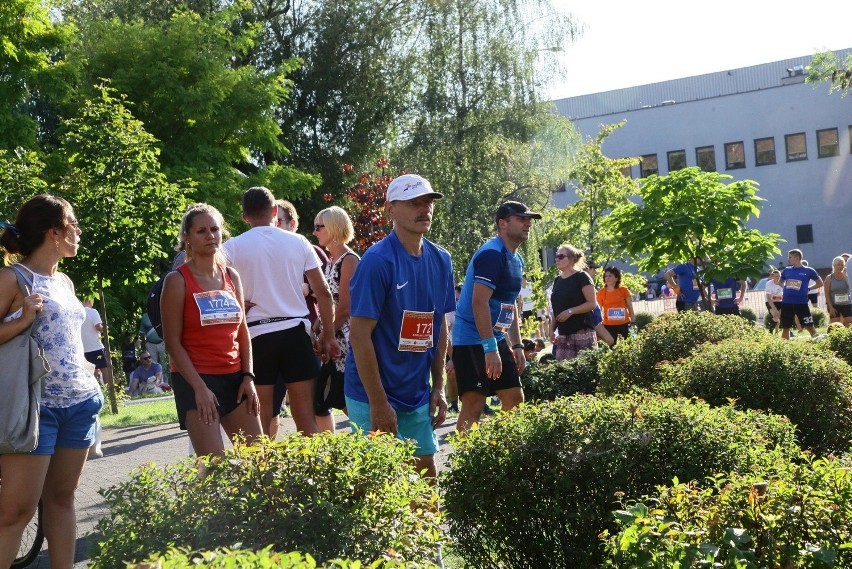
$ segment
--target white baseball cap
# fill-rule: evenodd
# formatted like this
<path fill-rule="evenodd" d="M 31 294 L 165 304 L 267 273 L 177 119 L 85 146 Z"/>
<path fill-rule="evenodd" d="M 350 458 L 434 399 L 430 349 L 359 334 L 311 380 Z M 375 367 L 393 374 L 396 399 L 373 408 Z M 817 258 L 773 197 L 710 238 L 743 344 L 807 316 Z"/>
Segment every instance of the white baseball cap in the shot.
<path fill-rule="evenodd" d="M 386 201 L 390 202 L 397 201 L 406 201 L 426 195 L 430 196 L 436 199 L 441 199 L 445 196 L 441 193 L 433 191 L 432 187 L 428 180 L 416 174 L 405 174 L 396 178 L 389 184 L 386 197 Z"/>

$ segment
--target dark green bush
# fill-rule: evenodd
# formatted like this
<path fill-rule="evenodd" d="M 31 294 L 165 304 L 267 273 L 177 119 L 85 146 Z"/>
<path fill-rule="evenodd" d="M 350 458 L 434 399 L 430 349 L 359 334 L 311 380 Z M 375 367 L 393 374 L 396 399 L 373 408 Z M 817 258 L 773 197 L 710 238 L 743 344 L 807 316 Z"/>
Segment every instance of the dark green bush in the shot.
<path fill-rule="evenodd" d="M 774 328 L 775 330 L 776 322 L 772 318 L 771 314 L 767 313 L 764 317 L 763 323 L 765 329 L 769 332 L 773 332 Z"/>
<path fill-rule="evenodd" d="M 633 387 L 652 390 L 661 379 L 656 369 L 658 364 L 665 361 L 672 361 L 685 357 L 698 346 L 706 342 L 718 342 L 731 338 L 750 339 L 767 337 L 766 332 L 752 325 L 742 318 L 735 316 L 718 316 L 708 312 L 685 311 L 675 314 L 663 314 L 636 337 L 617 343 L 614 349 L 601 360 L 599 390 L 603 393 L 627 392 Z"/>
<path fill-rule="evenodd" d="M 804 462 L 780 467 L 764 476 L 733 474 L 729 476 L 718 475 L 700 484 L 678 482 L 617 512 L 616 517 L 623 528 L 608 540 L 609 567 L 683 568 L 726 567 L 747 569 L 770 568 L 852 568 L 852 468 L 833 458 L 810 461 L 808 456 Z"/>
<path fill-rule="evenodd" d="M 816 327 L 820 327 L 826 324 L 826 313 L 822 310 L 818 308 L 811 306 L 810 310 L 813 317 L 814 325 Z"/>
<path fill-rule="evenodd" d="M 662 365 L 660 369 L 663 376 L 666 394 L 701 398 L 713 405 L 723 405 L 734 399 L 738 407 L 763 410 L 785 415 L 794 423 L 802 446 L 820 454 L 848 450 L 852 434 L 852 368 L 834 355 L 808 342 L 768 339 L 760 342 L 754 341 L 731 340 L 716 344 L 705 344 L 685 359 Z"/>
<path fill-rule="evenodd" d="M 843 329 L 832 330 L 824 340 L 820 341 L 820 345 L 826 347 L 840 358 L 852 366 L 852 328 L 841 328 Z"/>
<path fill-rule="evenodd" d="M 637 329 L 641 331 L 645 328 L 655 320 L 655 316 L 653 314 L 645 312 L 639 312 L 635 314 L 635 321 Z"/>
<path fill-rule="evenodd" d="M 525 405 L 452 440 L 455 451 L 449 458 L 449 466 L 440 481 L 453 551 L 475 568 L 597 567 L 603 558 L 603 543 L 598 536 L 602 530 L 615 528 L 612 517 L 617 493 L 637 497 L 676 477 L 685 480 L 700 479 L 717 472 L 767 468 L 773 463 L 799 454 L 791 424 L 783 417 L 753 412 L 742 412 L 730 407 L 712 408 L 702 402 L 654 397 L 618 397 L 575 396 L 541 404 Z"/>
<path fill-rule="evenodd" d="M 314 437 L 292 436 L 278 443 L 264 442 L 252 447 L 238 446 L 220 461 L 207 463 L 207 472 L 201 476 L 191 461 L 163 467 L 147 466 L 135 471 L 129 481 L 101 492 L 111 512 L 96 525 L 104 540 L 96 545 L 93 567 L 114 568 L 173 547 L 199 551 L 231 546 L 258 551 L 270 545 L 278 552 L 300 551 L 311 554 L 320 564 L 334 558 L 355 559 L 367 562 L 383 558 L 391 549 L 405 561 L 425 562 L 433 559 L 441 539 L 440 516 L 434 513 L 437 497 L 432 488 L 414 472 L 410 462 L 414 446 L 389 436 L 368 437 L 345 434 L 326 434 Z"/>
<path fill-rule="evenodd" d="M 740 312 L 741 316 L 746 319 L 749 323 L 754 324 L 757 322 L 757 315 L 754 310 L 747 307 L 741 307 Z"/>
<path fill-rule="evenodd" d="M 582 350 L 575 359 L 549 363 L 545 365 L 537 364 L 528 367 L 522 378 L 524 393 L 526 401 L 549 400 L 578 393 L 583 394 L 590 394 L 595 392 L 599 376 L 598 366 L 601 358 L 608 348 L 602 348 L 595 350 Z"/>
<path fill-rule="evenodd" d="M 194 552 L 184 549 L 172 549 L 162 556 L 156 555 L 149 558 L 145 563 L 133 566 L 137 569 L 187 569 L 199 567 L 229 569 L 256 569 L 262 567 L 280 569 L 424 569 L 438 567 L 433 564 L 424 564 L 395 560 L 390 557 L 365 564 L 358 561 L 335 559 L 320 564 L 311 556 L 297 552 L 285 553 L 275 553 L 269 547 L 259 551 L 240 549 L 217 549 L 213 551 Z"/>

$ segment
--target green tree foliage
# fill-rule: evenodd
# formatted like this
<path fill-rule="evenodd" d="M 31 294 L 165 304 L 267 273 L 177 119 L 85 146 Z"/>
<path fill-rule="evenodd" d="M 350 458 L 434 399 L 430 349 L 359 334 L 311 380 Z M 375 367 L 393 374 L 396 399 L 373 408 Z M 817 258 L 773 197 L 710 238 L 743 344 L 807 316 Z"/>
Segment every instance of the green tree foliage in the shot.
<path fill-rule="evenodd" d="M 616 236 L 612 234 L 612 229 L 603 223 L 603 219 L 616 207 L 625 204 L 628 195 L 635 194 L 638 188 L 636 181 L 624 175 L 623 170 L 638 163 L 636 158 L 611 159 L 604 155 L 602 147 L 607 138 L 616 130 L 622 127 L 626 121 L 615 124 L 605 125 L 594 139 L 587 140 L 580 149 L 566 178 L 565 189 L 577 195 L 577 201 L 562 209 L 554 210 L 548 224 L 545 243 L 554 246 L 568 242 L 584 251 L 587 256 L 602 266 L 623 256 L 623 250 L 618 247 Z"/>
<path fill-rule="evenodd" d="M 160 170 L 157 158 L 156 140 L 131 113 L 111 89 L 102 87 L 98 98 L 87 101 L 79 116 L 68 121 L 61 136 L 61 151 L 68 167 L 61 192 L 73 205 L 82 230 L 81 246 L 76 258 L 69 260 L 67 271 L 82 294 L 100 293 L 112 321 L 120 328 L 135 328 L 142 302 L 154 277 L 157 263 L 167 262 L 186 203 L 184 191 L 168 181 Z"/>
<path fill-rule="evenodd" d="M 746 228 L 750 216 L 759 216 L 759 206 L 764 200 L 757 196 L 757 184 L 750 180 L 725 183 L 731 176 L 714 172 L 705 172 L 694 166 L 670 173 L 666 176 L 652 176 L 643 180 L 639 190 L 640 203 L 626 202 L 616 208 L 607 219 L 607 230 L 618 237 L 617 242 L 636 263 L 641 270 L 653 273 L 660 267 L 693 259 L 709 257 L 713 262 L 703 272 L 705 279 L 733 276 L 740 278 L 759 276 L 768 260 L 781 252 L 776 245 L 781 239 L 776 233 L 763 234 L 758 230 Z"/>
<path fill-rule="evenodd" d="M 827 51 L 815 54 L 810 64 L 806 67 L 807 73 L 806 82 L 813 83 L 822 83 L 827 82 L 831 85 L 829 93 L 840 92 L 843 97 L 847 96 L 852 88 L 852 54 L 848 54 L 842 62 L 840 58 L 835 52 Z"/>
<path fill-rule="evenodd" d="M 40 177 L 44 166 L 35 152 L 27 151 L 20 148 L 15 151 L 0 150 L 0 186 L 3 190 L 0 194 L 0 219 L 14 221 L 19 207 L 27 200 L 33 196 L 47 191 L 47 183 Z"/>

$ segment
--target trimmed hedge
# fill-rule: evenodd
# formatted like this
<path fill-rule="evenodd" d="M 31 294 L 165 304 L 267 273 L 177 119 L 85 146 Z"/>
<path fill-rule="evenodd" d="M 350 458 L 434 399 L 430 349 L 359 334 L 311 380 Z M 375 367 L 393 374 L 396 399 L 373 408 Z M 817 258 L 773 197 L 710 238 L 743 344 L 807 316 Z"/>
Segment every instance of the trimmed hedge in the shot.
<path fill-rule="evenodd" d="M 92 567 L 110 569 L 176 547 L 194 551 L 229 546 L 258 551 L 270 545 L 278 552 L 299 551 L 311 554 L 319 563 L 340 557 L 370 562 L 383 559 L 392 550 L 400 560 L 418 562 L 432 561 L 442 538 L 435 490 L 415 473 L 411 463 L 414 445 L 389 436 L 361 436 L 348 434 L 294 435 L 274 444 L 266 440 L 255 446 L 238 445 L 221 460 L 204 460 L 206 473 L 200 474 L 191 460 L 163 467 L 148 465 L 134 472 L 128 481 L 102 492 L 111 513 L 97 523 L 97 531 L 104 537 L 95 547 Z"/>
<path fill-rule="evenodd" d="M 538 363 L 528 366 L 522 378 L 525 401 L 550 400 L 575 394 L 591 394 L 595 392 L 599 378 L 599 363 L 601 359 L 609 349 L 603 347 L 596 350 L 583 350 L 572 360 L 556 361 L 545 364 Z"/>
<path fill-rule="evenodd" d="M 336 559 L 319 564 L 312 556 L 298 552 L 284 553 L 275 553 L 268 547 L 258 552 L 241 549 L 217 549 L 213 551 L 194 552 L 184 549 L 172 549 L 162 556 L 156 555 L 139 564 L 127 566 L 136 569 L 188 569 L 197 567 L 231 569 L 255 569 L 259 568 L 296 569 L 436 569 L 438 565 L 398 561 L 390 558 L 377 560 L 368 564 L 357 561 Z"/>
<path fill-rule="evenodd" d="M 635 320 L 636 326 L 638 331 L 642 331 L 655 320 L 655 316 L 651 313 L 645 312 L 639 312 L 635 314 Z"/>
<path fill-rule="evenodd" d="M 852 367 L 831 353 L 809 342 L 787 341 L 776 339 L 768 339 L 761 342 L 736 340 L 704 345 L 683 360 L 661 364 L 660 372 L 664 378 L 663 393 L 688 397 L 698 397 L 713 405 L 723 405 L 735 400 L 738 407 L 769 411 L 787 416 L 796 426 L 799 439 L 803 447 L 821 454 L 848 451 L 852 434 Z"/>
<path fill-rule="evenodd" d="M 852 328 L 843 328 L 830 331 L 826 338 L 820 341 L 819 345 L 826 348 L 851 365 L 852 365 Z"/>
<path fill-rule="evenodd" d="M 455 450 L 440 481 L 453 549 L 471 566 L 479 568 L 597 567 L 603 560 L 603 544 L 598 537 L 602 530 L 615 528 L 611 513 L 615 508 L 616 492 L 639 497 L 676 476 L 683 480 L 700 479 L 717 472 L 761 469 L 799 454 L 791 424 L 783 417 L 753 412 L 741 412 L 731 407 L 713 408 L 702 402 L 654 397 L 616 397 L 576 396 L 542 404 L 525 405 L 450 440 Z"/>
<path fill-rule="evenodd" d="M 810 567 L 815 568 L 852 567 L 852 467 L 834 458 L 814 460 L 805 455 L 801 464 L 786 464 L 766 473 L 765 477 L 735 474 L 714 476 L 701 484 L 678 482 L 636 502 L 614 515 L 623 528 L 608 540 L 608 567 L 666 568 L 733 567 L 745 569 Z"/>
<path fill-rule="evenodd" d="M 608 394 L 629 392 L 633 387 L 652 390 L 662 380 L 656 368 L 659 363 L 683 358 L 705 342 L 719 342 L 729 338 L 748 339 L 767 338 L 767 333 L 738 316 L 718 316 L 708 312 L 685 311 L 675 314 L 663 314 L 636 337 L 619 341 L 611 352 L 601 361 L 599 391 Z"/>

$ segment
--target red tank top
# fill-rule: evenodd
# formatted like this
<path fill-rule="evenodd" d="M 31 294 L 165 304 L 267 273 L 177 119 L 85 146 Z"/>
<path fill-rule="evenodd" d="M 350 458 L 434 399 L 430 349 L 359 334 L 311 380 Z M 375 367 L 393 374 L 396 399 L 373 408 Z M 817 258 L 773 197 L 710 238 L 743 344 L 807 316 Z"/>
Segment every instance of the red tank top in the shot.
<path fill-rule="evenodd" d="M 226 269 L 219 265 L 224 277 L 224 290 L 205 291 L 201 288 L 190 271 L 188 266 L 184 264 L 177 269 L 183 276 L 186 288 L 183 313 L 183 328 L 181 342 L 197 372 L 211 374 L 226 374 L 241 371 L 241 360 L 237 338 L 239 328 L 243 315 L 237 300 L 235 288 Z M 172 364 L 172 370 L 177 371 Z"/>

